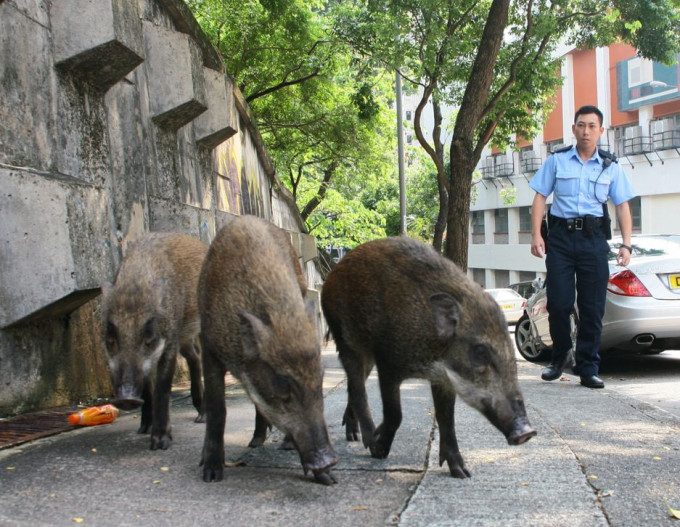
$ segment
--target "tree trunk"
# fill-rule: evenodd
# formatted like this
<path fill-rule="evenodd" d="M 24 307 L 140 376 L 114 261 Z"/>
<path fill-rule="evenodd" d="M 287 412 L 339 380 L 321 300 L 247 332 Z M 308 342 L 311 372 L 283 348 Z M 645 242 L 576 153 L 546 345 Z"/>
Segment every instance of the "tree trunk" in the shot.
<path fill-rule="evenodd" d="M 441 125 L 443 118 L 440 105 L 436 94 L 433 94 L 432 106 L 433 104 L 434 123 L 433 138 L 436 155 L 440 162 L 436 165 L 438 173 L 439 208 L 438 217 L 434 227 L 433 247 L 440 253 L 442 252 L 444 234 L 447 222 L 449 193 L 446 184 L 446 179 L 444 159 L 444 147 L 441 141 Z"/>
<path fill-rule="evenodd" d="M 483 118 L 494 76 L 494 68 L 502 42 L 504 30 L 507 24 L 510 0 L 493 0 L 479 46 L 477 54 L 456 120 L 450 151 L 450 179 L 449 208 L 447 222 L 447 241 L 445 255 L 463 269 L 467 271 L 468 249 L 468 233 L 471 185 L 473 172 L 479 157 L 479 153 L 475 154 L 475 133 Z"/>

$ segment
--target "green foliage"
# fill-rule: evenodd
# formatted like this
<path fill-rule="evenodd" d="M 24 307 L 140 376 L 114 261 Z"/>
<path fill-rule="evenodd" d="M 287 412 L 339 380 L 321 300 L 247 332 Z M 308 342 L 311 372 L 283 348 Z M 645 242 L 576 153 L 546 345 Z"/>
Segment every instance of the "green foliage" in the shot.
<path fill-rule="evenodd" d="M 335 8 L 342 8 L 342 3 L 300 0 L 190 0 L 189 5 L 205 32 L 221 52 L 227 70 L 234 78 L 249 104 L 264 142 L 282 180 L 292 192 L 309 230 L 324 245 L 329 242 L 336 246 L 352 247 L 368 239 L 385 234 L 386 216 L 390 209 L 374 188 L 389 185 L 384 181 L 394 173 L 395 128 L 394 115 L 388 108 L 392 95 L 391 76 L 385 75 L 384 69 L 367 61 L 332 35 L 329 30 L 335 25 Z"/>

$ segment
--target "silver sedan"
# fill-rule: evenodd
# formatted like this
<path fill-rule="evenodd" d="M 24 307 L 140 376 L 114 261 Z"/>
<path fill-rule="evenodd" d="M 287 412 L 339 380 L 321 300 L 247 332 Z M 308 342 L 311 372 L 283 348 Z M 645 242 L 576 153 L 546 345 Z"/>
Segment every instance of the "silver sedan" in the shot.
<path fill-rule="evenodd" d="M 616 255 L 621 242 L 620 238 L 610 241 L 610 275 L 608 284 L 601 345 L 601 352 L 620 350 L 648 353 L 657 353 L 671 349 L 680 349 L 680 235 L 633 235 L 631 244 L 633 248 L 630 264 L 625 268 L 616 266 Z M 524 313 L 516 324 L 515 337 L 518 350 L 523 357 L 530 361 L 548 360 L 552 343 L 549 332 L 546 293 L 544 288 L 538 290 L 527 302 Z M 572 316 L 573 340 L 577 340 L 578 313 L 575 305 Z"/>

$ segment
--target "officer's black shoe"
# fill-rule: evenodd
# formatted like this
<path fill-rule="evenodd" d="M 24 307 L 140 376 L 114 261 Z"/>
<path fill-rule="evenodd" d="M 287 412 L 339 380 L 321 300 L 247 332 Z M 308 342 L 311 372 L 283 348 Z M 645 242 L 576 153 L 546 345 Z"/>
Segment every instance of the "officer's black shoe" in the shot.
<path fill-rule="evenodd" d="M 597 389 L 604 388 L 605 386 L 604 382 L 596 375 L 590 376 L 581 376 L 580 381 L 581 385 L 590 388 Z"/>
<path fill-rule="evenodd" d="M 543 369 L 541 376 L 542 379 L 546 381 L 552 381 L 558 379 L 564 371 L 566 367 L 574 367 L 573 353 L 570 349 L 561 361 L 553 359 L 550 365 Z"/>

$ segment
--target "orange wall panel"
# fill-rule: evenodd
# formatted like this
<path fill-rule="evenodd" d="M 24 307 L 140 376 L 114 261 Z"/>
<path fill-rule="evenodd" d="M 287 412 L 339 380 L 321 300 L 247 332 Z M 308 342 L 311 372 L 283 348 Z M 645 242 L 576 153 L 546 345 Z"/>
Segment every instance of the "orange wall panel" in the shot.
<path fill-rule="evenodd" d="M 574 109 L 578 109 L 585 105 L 597 105 L 597 76 L 595 50 L 587 50 L 576 50 L 571 53 L 573 62 Z"/>
<path fill-rule="evenodd" d="M 653 118 L 659 118 L 678 113 L 680 113 L 680 100 L 675 100 L 659 104 L 653 107 Z"/>
<path fill-rule="evenodd" d="M 609 48 L 609 63 L 610 95 L 611 106 L 610 110 L 611 127 L 628 125 L 637 123 L 639 119 L 638 110 L 623 112 L 617 110 L 618 105 L 616 64 L 621 61 L 638 55 L 634 47 L 624 44 L 612 44 Z"/>
<path fill-rule="evenodd" d="M 543 129 L 543 141 L 546 142 L 554 141 L 563 139 L 563 118 L 562 120 L 563 105 L 562 88 L 558 87 L 556 95 L 548 102 L 554 103 L 554 107 L 548 117 Z M 559 70 L 557 74 L 562 74 Z"/>

